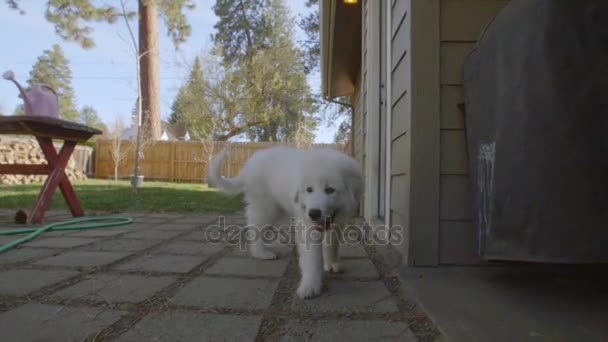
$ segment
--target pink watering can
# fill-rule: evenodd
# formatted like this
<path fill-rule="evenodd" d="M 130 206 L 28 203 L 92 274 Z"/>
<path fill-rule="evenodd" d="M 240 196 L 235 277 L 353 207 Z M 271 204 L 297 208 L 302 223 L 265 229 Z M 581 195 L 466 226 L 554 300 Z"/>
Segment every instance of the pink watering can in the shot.
<path fill-rule="evenodd" d="M 58 97 L 54 89 L 50 85 L 39 83 L 32 85 L 31 89 L 26 91 L 15 79 L 15 74 L 11 71 L 6 71 L 3 75 L 4 79 L 12 81 L 16 85 L 24 100 L 25 115 L 36 116 L 43 116 L 59 118 L 59 108 Z"/>

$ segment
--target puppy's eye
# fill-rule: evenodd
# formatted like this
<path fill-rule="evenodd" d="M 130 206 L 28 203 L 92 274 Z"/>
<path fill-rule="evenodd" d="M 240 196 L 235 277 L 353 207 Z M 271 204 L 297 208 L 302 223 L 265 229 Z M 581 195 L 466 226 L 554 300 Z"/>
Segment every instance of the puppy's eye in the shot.
<path fill-rule="evenodd" d="M 331 187 L 327 187 L 325 190 L 326 195 L 327 194 L 331 194 L 335 192 L 335 189 Z"/>
<path fill-rule="evenodd" d="M 306 190 L 308 193 L 312 193 L 313 192 L 313 188 L 311 187 L 307 187 Z"/>

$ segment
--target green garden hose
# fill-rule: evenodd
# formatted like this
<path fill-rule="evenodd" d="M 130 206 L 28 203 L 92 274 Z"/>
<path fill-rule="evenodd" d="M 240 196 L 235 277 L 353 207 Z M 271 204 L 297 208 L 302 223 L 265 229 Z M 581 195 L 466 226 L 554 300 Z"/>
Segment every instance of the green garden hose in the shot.
<path fill-rule="evenodd" d="M 84 218 L 78 218 L 71 220 L 49 224 L 39 228 L 27 228 L 7 230 L 0 230 L 0 235 L 16 235 L 30 233 L 29 235 L 12 241 L 0 247 L 0 254 L 1 254 L 23 243 L 28 242 L 44 232 L 55 231 L 84 230 L 118 226 L 130 224 L 134 221 L 129 217 L 86 217 Z"/>

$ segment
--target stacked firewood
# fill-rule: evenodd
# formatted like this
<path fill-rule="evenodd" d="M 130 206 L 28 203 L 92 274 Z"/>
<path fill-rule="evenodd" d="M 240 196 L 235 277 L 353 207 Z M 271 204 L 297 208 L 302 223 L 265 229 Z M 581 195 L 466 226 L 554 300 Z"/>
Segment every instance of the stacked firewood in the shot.
<path fill-rule="evenodd" d="M 36 140 L 32 139 L 14 138 L 8 138 L 0 137 L 0 164 L 47 164 L 46 160 Z M 45 181 L 47 177 L 46 175 L 22 175 L 0 174 L 0 184 L 14 185 L 19 184 L 24 184 L 41 183 Z M 76 169 L 74 159 L 70 158 L 66 172 L 71 181 L 80 180 L 86 180 L 87 178 L 83 171 Z"/>

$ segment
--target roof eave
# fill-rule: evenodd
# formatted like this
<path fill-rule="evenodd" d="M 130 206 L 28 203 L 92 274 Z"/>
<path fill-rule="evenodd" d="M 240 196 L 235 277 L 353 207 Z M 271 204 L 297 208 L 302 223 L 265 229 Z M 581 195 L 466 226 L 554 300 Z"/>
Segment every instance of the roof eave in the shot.
<path fill-rule="evenodd" d="M 325 99 L 329 99 L 352 94 L 355 88 L 355 81 L 360 64 L 361 54 L 361 9 L 360 4 L 345 4 L 336 0 L 320 0 L 320 41 L 322 93 Z"/>

